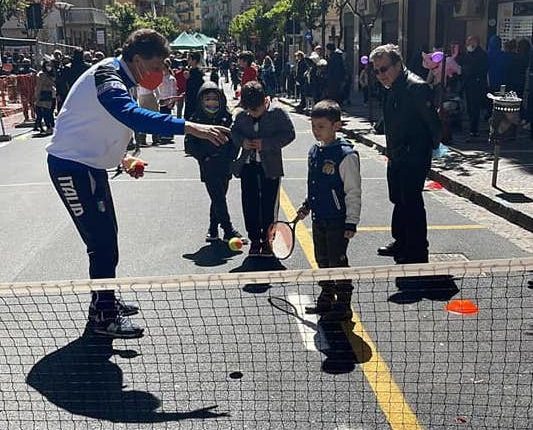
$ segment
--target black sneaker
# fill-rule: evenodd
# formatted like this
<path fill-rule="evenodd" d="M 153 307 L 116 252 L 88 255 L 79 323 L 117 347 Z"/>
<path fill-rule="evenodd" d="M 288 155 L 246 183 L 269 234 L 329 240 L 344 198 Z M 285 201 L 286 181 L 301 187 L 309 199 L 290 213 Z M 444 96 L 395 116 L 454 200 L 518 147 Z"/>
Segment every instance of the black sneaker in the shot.
<path fill-rule="evenodd" d="M 244 245 L 248 244 L 248 239 L 243 236 L 236 230 L 235 229 L 228 231 L 224 231 L 223 242 L 227 243 L 233 238 L 240 238 L 243 244 Z"/>
<path fill-rule="evenodd" d="M 392 242 L 387 245 L 379 248 L 378 247 L 377 253 L 378 255 L 383 256 L 393 256 L 393 257 L 401 254 L 401 249 L 397 242 Z"/>
<path fill-rule="evenodd" d="M 138 338 L 143 336 L 144 329 L 131 322 L 131 320 L 122 316 L 118 316 L 113 320 L 109 320 L 96 324 L 93 330 L 95 334 L 106 336 L 113 338 L 127 339 Z"/>
<path fill-rule="evenodd" d="M 317 302 L 315 306 L 305 306 L 305 314 L 315 314 L 322 315 L 327 313 L 331 311 L 334 301 L 335 303 L 335 298 L 334 294 L 328 294 L 321 292 L 317 299 Z"/>
<path fill-rule="evenodd" d="M 206 242 L 208 242 L 209 243 L 218 241 L 219 239 L 218 227 L 214 229 L 210 228 L 207 233 L 206 236 Z"/>
<path fill-rule="evenodd" d="M 269 242 L 262 242 L 261 245 L 260 256 L 263 257 L 273 257 L 274 255 L 272 248 Z"/>
<path fill-rule="evenodd" d="M 139 310 L 137 306 L 130 304 L 125 303 L 122 299 L 116 298 L 115 301 L 115 308 L 119 316 L 123 316 L 125 317 L 132 316 L 138 314 Z"/>
<path fill-rule="evenodd" d="M 257 242 L 253 241 L 252 241 L 249 252 L 249 256 L 254 257 L 260 256 L 261 254 L 261 244 L 258 240 Z"/>
<path fill-rule="evenodd" d="M 115 314 L 119 316 L 123 316 L 126 317 L 130 316 L 135 315 L 139 312 L 139 308 L 134 305 L 125 303 L 122 299 L 115 298 L 114 311 L 112 310 L 107 311 L 107 313 Z M 92 322 L 97 322 L 102 319 L 102 311 L 96 308 L 92 302 L 89 307 L 88 320 Z"/>

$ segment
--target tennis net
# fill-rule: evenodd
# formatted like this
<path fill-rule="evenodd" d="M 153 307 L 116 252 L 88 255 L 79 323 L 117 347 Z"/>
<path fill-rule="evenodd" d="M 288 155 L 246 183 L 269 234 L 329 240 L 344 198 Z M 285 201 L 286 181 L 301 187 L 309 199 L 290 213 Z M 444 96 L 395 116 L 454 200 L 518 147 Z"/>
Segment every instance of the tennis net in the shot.
<path fill-rule="evenodd" d="M 0 284 L 0 429 L 244 429 L 454 429 L 529 429 L 533 420 L 533 258 L 340 269 L 239 273 L 153 278 L 11 284 Z M 95 289 L 114 289 L 127 301 L 136 302 L 142 311 L 132 319 L 145 326 L 145 336 L 136 340 L 113 340 L 92 334 L 85 324 L 91 292 Z M 317 282 L 348 280 L 353 282 L 352 320 L 342 322 L 305 313 L 305 307 L 314 303 L 320 290 Z"/>

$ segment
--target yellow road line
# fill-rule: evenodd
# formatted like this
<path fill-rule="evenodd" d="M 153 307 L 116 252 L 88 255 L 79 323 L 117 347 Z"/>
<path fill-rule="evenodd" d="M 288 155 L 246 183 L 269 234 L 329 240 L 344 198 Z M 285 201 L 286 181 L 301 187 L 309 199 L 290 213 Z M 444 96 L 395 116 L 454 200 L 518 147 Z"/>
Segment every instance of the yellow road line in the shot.
<path fill-rule="evenodd" d="M 474 230 L 485 229 L 486 227 L 479 225 L 472 224 L 470 225 L 439 225 L 427 226 L 428 230 Z M 387 232 L 391 230 L 391 226 L 364 226 L 356 228 L 358 232 Z"/>
<path fill-rule="evenodd" d="M 356 356 L 361 357 L 361 344 L 355 340 L 354 335 L 362 339 L 371 350 L 371 356 L 368 361 L 360 365 L 365 377 L 375 393 L 378 403 L 393 430 L 420 430 L 424 428 L 419 424 L 416 416 L 404 397 L 402 392 L 394 380 L 387 363 L 383 360 L 374 343 L 364 328 L 359 316 L 355 312 L 352 321 L 354 329 L 345 324 L 344 329 Z M 308 261 L 312 268 L 318 268 L 314 255 L 312 238 L 308 230 L 303 223 L 298 223 L 296 231 L 296 237 L 301 246 Z M 280 193 L 280 204 L 288 220 L 294 218 L 296 210 L 282 187 Z"/>

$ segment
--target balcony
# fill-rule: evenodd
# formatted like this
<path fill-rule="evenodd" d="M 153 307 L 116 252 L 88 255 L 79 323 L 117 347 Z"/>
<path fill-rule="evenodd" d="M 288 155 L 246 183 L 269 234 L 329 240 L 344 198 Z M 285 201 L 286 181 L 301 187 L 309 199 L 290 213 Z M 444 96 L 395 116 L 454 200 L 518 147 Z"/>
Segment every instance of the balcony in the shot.
<path fill-rule="evenodd" d="M 76 8 L 74 7 L 67 12 L 66 19 L 67 24 L 72 25 L 94 25 L 109 26 L 109 22 L 103 10 L 94 8 Z"/>

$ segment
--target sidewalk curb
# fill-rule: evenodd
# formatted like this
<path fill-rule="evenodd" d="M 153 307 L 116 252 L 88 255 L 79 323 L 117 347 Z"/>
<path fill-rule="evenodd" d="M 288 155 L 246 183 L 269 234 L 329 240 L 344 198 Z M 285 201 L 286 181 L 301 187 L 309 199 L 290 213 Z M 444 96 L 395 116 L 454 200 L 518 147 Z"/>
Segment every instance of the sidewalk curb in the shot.
<path fill-rule="evenodd" d="M 444 174 L 435 168 L 431 168 L 428 176 L 430 179 L 438 182 L 449 191 L 468 200 L 513 223 L 533 233 L 533 217 L 508 206 L 502 202 L 495 200 L 490 196 L 476 190 Z M 380 153 L 385 153 L 385 146 L 371 139 L 370 135 L 354 132 L 348 129 L 340 129 L 347 135 L 360 141 L 367 146 L 377 149 Z"/>
<path fill-rule="evenodd" d="M 498 201 L 488 195 L 478 191 L 444 174 L 437 169 L 432 167 L 428 176 L 430 179 L 438 182 L 449 191 L 459 196 L 467 199 L 477 205 L 482 207 L 516 225 L 517 225 L 533 233 L 533 217 L 523 212 L 517 210 L 508 206 L 503 202 Z M 372 139 L 372 134 L 368 134 L 354 131 L 344 127 L 340 130 L 350 138 L 357 140 L 369 147 L 375 149 L 384 154 L 387 151 L 384 145 Z M 286 105 L 294 107 L 294 105 L 286 100 L 279 98 L 280 102 Z"/>

